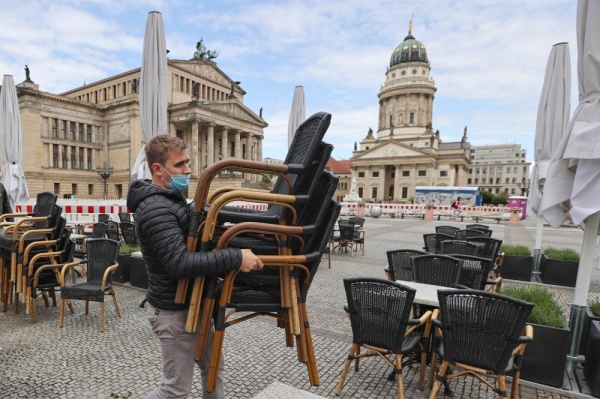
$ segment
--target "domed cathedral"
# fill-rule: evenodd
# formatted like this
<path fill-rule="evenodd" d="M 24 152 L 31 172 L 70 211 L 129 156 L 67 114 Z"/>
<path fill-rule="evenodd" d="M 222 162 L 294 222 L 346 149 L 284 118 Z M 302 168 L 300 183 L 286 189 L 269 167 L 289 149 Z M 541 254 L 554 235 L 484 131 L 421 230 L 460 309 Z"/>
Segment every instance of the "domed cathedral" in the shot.
<path fill-rule="evenodd" d="M 364 199 L 374 201 L 389 201 L 407 203 L 414 195 L 416 186 L 465 186 L 467 182 L 468 168 L 470 161 L 470 145 L 467 140 L 466 126 L 461 141 L 444 143 L 440 137 L 440 131 L 433 129 L 433 105 L 434 95 L 437 89 L 434 81 L 430 74 L 430 65 L 425 45 L 415 38 L 412 33 L 412 21 L 410 21 L 407 36 L 392 52 L 384 83 L 379 92 L 379 113 L 377 134 L 370 127 L 365 138 L 355 146 L 352 158 L 352 177 L 356 178 L 358 195 Z"/>

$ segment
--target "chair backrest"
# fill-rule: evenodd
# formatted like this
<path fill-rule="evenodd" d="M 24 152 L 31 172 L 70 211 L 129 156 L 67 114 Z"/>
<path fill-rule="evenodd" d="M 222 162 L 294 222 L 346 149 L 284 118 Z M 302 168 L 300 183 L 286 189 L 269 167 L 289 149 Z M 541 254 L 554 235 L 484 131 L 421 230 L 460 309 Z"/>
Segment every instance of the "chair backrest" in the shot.
<path fill-rule="evenodd" d="M 346 278 L 344 284 L 347 300 L 347 307 L 350 319 L 354 343 L 366 344 L 389 350 L 394 353 L 402 353 L 402 346 L 412 308 L 416 290 L 385 279 L 371 278 Z"/>
<path fill-rule="evenodd" d="M 110 215 L 106 214 L 99 214 L 98 217 L 98 222 L 106 222 L 110 220 Z"/>
<path fill-rule="evenodd" d="M 502 244 L 502 240 L 500 240 L 488 237 L 473 237 L 465 240 L 469 242 L 478 243 L 480 247 L 478 256 L 490 259 L 494 261 L 497 257 L 499 251 Z"/>
<path fill-rule="evenodd" d="M 436 254 L 441 253 L 441 242 L 447 240 L 453 240 L 454 237 L 446 234 L 438 233 L 432 233 L 428 234 L 423 234 L 424 242 L 424 247 L 425 251 L 431 253 Z"/>
<path fill-rule="evenodd" d="M 91 238 L 103 238 L 106 236 L 107 230 L 108 227 L 106 223 L 100 222 L 96 222 L 98 223 L 94 223 L 92 227 Z"/>
<path fill-rule="evenodd" d="M 462 290 L 438 290 L 444 349 L 444 359 L 453 362 L 457 362 L 487 370 L 491 370 L 499 374 L 504 374 L 513 351 L 518 344 L 518 339 L 522 333 L 527 319 L 532 311 L 533 304 L 498 294 L 484 291 Z"/>
<path fill-rule="evenodd" d="M 356 217 L 351 217 L 347 220 L 349 220 L 355 223 L 355 226 L 359 227 L 363 227 L 365 220 L 365 218 L 354 216 Z"/>
<path fill-rule="evenodd" d="M 467 229 L 472 229 L 485 230 L 489 230 L 489 226 L 481 224 L 469 224 L 464 227 Z"/>
<path fill-rule="evenodd" d="M 456 254 L 451 256 L 462 261 L 461 266 L 461 270 L 458 284 L 472 289 L 481 290 L 485 290 L 488 277 L 493 265 L 492 259 L 484 258 L 475 256 Z"/>
<path fill-rule="evenodd" d="M 481 236 L 485 236 L 487 234 L 486 233 L 480 230 L 472 229 L 464 229 L 462 230 L 458 230 L 455 234 L 455 239 L 460 240 L 465 240 L 468 238 Z"/>
<path fill-rule="evenodd" d="M 119 227 L 118 223 L 114 221 L 109 220 L 104 223 L 107 225 L 107 229 L 106 234 L 107 238 L 117 241 L 120 241 Z"/>
<path fill-rule="evenodd" d="M 124 242 L 128 245 L 134 246 L 138 245 L 135 224 L 132 222 L 126 221 L 120 222 L 120 227 Z"/>
<path fill-rule="evenodd" d="M 43 217 L 52 215 L 56 215 L 56 210 L 55 208 L 57 200 L 57 195 L 53 193 L 49 192 L 42 192 L 37 195 L 33 215 L 35 217 Z M 33 229 L 40 229 L 47 228 L 50 222 L 44 221 L 39 221 L 33 223 Z M 57 215 L 60 216 L 60 213 Z"/>
<path fill-rule="evenodd" d="M 450 255 L 455 254 L 460 254 L 467 255 L 478 256 L 479 252 L 479 245 L 471 242 L 459 240 L 446 240 L 441 243 L 442 249 L 441 253 Z"/>
<path fill-rule="evenodd" d="M 124 212 L 119 212 L 118 215 L 120 222 L 127 222 L 131 221 L 131 214 Z"/>
<path fill-rule="evenodd" d="M 461 268 L 461 260 L 447 255 L 423 255 L 411 258 L 414 281 L 422 283 L 447 287 L 455 288 L 459 281 Z"/>
<path fill-rule="evenodd" d="M 105 272 L 107 268 L 116 262 L 117 257 L 120 245 L 120 242 L 114 240 L 103 238 L 96 239 L 89 239 L 86 244 L 87 246 L 87 282 L 101 283 Z"/>
<path fill-rule="evenodd" d="M 427 253 L 423 251 L 408 249 L 401 249 L 399 250 L 388 250 L 387 253 L 388 264 L 392 280 L 399 280 L 412 281 L 413 277 L 412 264 L 410 259 L 414 256 L 426 255 Z"/>
<path fill-rule="evenodd" d="M 441 226 L 436 226 L 435 231 L 436 233 L 440 233 L 449 235 L 453 237 L 454 237 L 456 233 L 460 228 L 453 226 L 448 226 L 445 225 Z"/>
<path fill-rule="evenodd" d="M 338 222 L 338 226 L 340 234 L 340 240 L 345 240 L 352 241 L 354 237 L 354 230 L 355 230 L 354 226 L 355 226 L 354 222 L 347 220 L 339 220 Z"/>

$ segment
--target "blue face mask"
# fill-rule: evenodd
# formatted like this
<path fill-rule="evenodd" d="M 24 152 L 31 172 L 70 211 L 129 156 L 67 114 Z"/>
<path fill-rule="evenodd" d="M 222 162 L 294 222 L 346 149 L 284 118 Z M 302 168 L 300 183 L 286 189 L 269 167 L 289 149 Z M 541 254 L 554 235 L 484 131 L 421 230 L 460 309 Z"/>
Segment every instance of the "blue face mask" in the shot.
<path fill-rule="evenodd" d="M 163 180 L 167 186 L 171 189 L 183 190 L 187 188 L 189 186 L 190 178 L 190 174 L 173 175 L 169 173 L 161 166 L 161 167 L 171 178 L 171 182 L 168 182 L 163 179 Z"/>

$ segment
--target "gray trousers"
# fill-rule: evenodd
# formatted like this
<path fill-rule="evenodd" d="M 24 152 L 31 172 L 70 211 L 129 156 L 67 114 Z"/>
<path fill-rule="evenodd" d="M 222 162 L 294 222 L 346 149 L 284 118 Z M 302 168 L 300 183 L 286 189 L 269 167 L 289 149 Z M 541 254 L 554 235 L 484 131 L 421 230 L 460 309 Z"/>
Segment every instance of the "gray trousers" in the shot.
<path fill-rule="evenodd" d="M 150 399 L 170 399 L 187 398 L 191 391 L 193 382 L 194 362 L 193 355 L 196 345 L 197 333 L 185 333 L 185 327 L 188 310 L 160 310 L 147 303 L 148 311 L 148 317 L 154 333 L 159 337 L 163 366 L 163 375 L 162 384 L 146 397 Z M 223 361 L 221 359 L 216 389 L 210 393 L 206 392 L 205 385 L 208 375 L 214 331 L 212 324 L 209 331 L 207 347 L 203 359 L 196 363 L 200 369 L 202 381 L 202 399 L 224 399 L 224 393 L 222 377 Z"/>

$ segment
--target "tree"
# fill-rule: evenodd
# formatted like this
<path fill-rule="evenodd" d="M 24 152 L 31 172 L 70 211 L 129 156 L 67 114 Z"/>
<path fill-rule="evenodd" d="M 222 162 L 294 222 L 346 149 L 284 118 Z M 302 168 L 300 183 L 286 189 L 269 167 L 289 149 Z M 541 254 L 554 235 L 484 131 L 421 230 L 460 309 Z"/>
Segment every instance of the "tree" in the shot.
<path fill-rule="evenodd" d="M 508 198 L 506 195 L 502 194 L 498 195 L 493 197 L 493 204 L 496 205 L 504 205 L 508 202 Z"/>
<path fill-rule="evenodd" d="M 481 191 L 482 203 L 483 204 L 491 204 L 493 203 L 494 195 L 492 192 L 488 191 Z"/>

